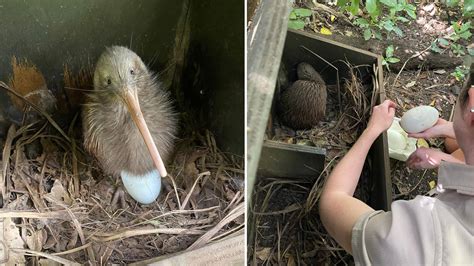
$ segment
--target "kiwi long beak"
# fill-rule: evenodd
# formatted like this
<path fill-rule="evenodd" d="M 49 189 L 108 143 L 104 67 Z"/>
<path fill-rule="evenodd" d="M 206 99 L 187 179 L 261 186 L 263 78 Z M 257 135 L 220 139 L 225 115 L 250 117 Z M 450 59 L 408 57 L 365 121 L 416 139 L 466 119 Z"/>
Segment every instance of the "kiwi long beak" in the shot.
<path fill-rule="evenodd" d="M 133 120 L 137 126 L 142 136 L 149 151 L 153 161 L 161 177 L 167 177 L 167 172 L 165 166 L 152 137 L 145 121 L 139 105 L 138 97 L 135 90 L 131 89 L 127 89 L 124 98 L 127 107 L 130 113 Z"/>

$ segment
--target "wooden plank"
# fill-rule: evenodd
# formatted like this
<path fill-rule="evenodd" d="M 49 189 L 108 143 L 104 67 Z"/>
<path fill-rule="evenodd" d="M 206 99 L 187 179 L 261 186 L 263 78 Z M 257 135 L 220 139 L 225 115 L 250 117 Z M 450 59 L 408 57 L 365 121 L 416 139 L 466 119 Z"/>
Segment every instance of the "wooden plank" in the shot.
<path fill-rule="evenodd" d="M 258 171 L 259 176 L 298 178 L 317 178 L 324 168 L 326 151 L 327 150 L 314 147 L 291 144 L 287 144 L 274 141 L 265 141 L 264 144 L 259 164 Z"/>
<path fill-rule="evenodd" d="M 248 33 L 247 44 L 248 49 L 247 60 L 247 131 L 247 175 L 246 179 L 247 187 L 247 204 L 251 207 L 251 197 L 263 142 L 266 125 L 270 111 L 276 83 L 276 79 L 279 67 L 287 30 L 288 17 L 290 10 L 290 6 L 288 1 L 262 1 L 252 22 L 252 27 Z"/>
<path fill-rule="evenodd" d="M 209 266 L 216 265 L 228 265 L 232 266 L 243 265 L 245 264 L 245 234 L 239 234 L 234 236 L 207 245 L 207 246 L 191 251 L 187 251 L 169 256 L 163 256 L 141 262 L 130 264 L 138 266 L 145 265 L 165 266 L 190 265 L 204 265 Z"/>

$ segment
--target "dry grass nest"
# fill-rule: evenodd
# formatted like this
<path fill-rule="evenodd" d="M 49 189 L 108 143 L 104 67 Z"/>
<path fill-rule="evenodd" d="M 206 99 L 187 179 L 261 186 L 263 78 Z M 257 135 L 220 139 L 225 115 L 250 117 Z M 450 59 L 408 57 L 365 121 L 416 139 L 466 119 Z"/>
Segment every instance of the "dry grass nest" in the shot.
<path fill-rule="evenodd" d="M 178 143 L 174 161 L 167 167 L 171 178 L 163 178 L 165 188 L 156 203 L 148 205 L 139 205 L 125 193 L 116 192 L 121 185 L 119 178 L 104 175 L 96 161 L 81 149 L 81 131 L 74 119 L 66 133 L 46 113 L 38 110 L 46 119 L 18 127 L 11 126 L 3 148 L 0 188 L 3 200 L 0 215 L 3 221 L 3 244 L 7 260 L 16 263 L 25 262 L 34 264 L 52 262 L 67 264 L 83 264 L 130 263 L 180 251 L 195 249 L 244 229 L 244 181 L 243 158 L 222 152 L 217 147 L 213 136 L 209 131 L 198 133 Z M 29 151 L 39 147 L 40 152 L 32 156 Z M 2 87 L 9 89 L 3 82 Z"/>
<path fill-rule="evenodd" d="M 293 135 L 285 134 L 288 130 L 274 130 L 277 134 L 268 138 L 287 143 L 315 146 L 327 149 L 325 168 L 321 174 L 310 180 L 287 178 L 263 178 L 256 184 L 253 196 L 252 216 L 253 222 L 249 230 L 253 235 L 253 241 L 249 250 L 249 260 L 255 264 L 271 265 L 276 264 L 299 265 L 342 265 L 350 263 L 352 257 L 339 246 L 328 234 L 320 221 L 317 206 L 325 181 L 334 167 L 345 154 L 365 128 L 372 108 L 375 104 L 378 87 L 378 82 L 374 76 L 372 87 L 363 85 L 357 68 L 346 63 L 349 67 L 350 77 L 343 80 L 341 88 L 341 103 L 344 108 L 340 111 L 336 86 L 328 86 L 327 120 L 310 130 L 298 131 Z M 367 178 L 361 178 L 355 196 L 362 200 L 368 200 Z M 364 168 L 362 177 L 367 176 L 368 169 Z"/>

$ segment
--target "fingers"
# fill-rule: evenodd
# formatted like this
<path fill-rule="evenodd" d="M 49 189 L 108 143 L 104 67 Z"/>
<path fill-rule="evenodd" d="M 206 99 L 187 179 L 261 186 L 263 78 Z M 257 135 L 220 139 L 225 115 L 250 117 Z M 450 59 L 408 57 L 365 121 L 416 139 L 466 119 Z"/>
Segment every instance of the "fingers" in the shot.
<path fill-rule="evenodd" d="M 398 105 L 394 102 L 390 100 L 385 100 L 384 103 L 387 102 L 388 102 L 389 109 L 390 108 L 396 108 L 397 106 Z"/>
<path fill-rule="evenodd" d="M 436 124 L 434 125 L 440 125 L 448 123 L 448 121 L 442 118 L 439 118 Z"/>
<path fill-rule="evenodd" d="M 408 133 L 408 137 L 415 138 L 425 138 L 428 136 L 423 132 L 419 133 Z"/>
<path fill-rule="evenodd" d="M 387 99 L 382 103 L 376 106 L 374 106 L 373 111 L 377 110 L 378 109 L 382 109 L 390 113 L 392 109 L 394 114 L 395 110 L 396 106 L 397 108 L 397 104 L 392 101 Z"/>

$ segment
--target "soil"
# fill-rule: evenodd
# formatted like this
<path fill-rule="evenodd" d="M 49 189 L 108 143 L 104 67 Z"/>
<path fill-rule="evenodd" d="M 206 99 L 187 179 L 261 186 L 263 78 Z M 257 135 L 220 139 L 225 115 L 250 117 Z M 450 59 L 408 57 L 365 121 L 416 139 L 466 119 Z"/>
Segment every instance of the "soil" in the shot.
<path fill-rule="evenodd" d="M 321 181 L 297 184 L 289 180 L 284 179 L 279 181 L 271 180 L 263 180 L 256 186 L 255 199 L 263 199 L 253 206 L 256 217 L 256 242 L 249 252 L 251 262 L 258 264 L 272 264 L 279 263 L 293 265 L 300 264 L 345 265 L 354 263 L 352 257 L 335 243 L 322 226 L 315 208 L 311 212 L 304 208 L 315 198 L 310 195 L 315 186 L 322 189 Z M 389 70 L 384 67 L 384 86 L 387 98 L 394 100 L 398 105 L 396 116 L 401 117 L 404 112 L 419 105 L 431 105 L 439 111 L 442 118 L 450 120 L 454 106 L 462 84 L 450 75 L 461 60 L 448 51 L 441 55 L 429 52 L 431 59 L 416 58 L 417 62 L 412 65 L 407 64 L 403 69 L 404 60 Z M 447 11 L 436 5 L 428 3 L 423 6 L 417 6 L 418 16 L 417 20 L 400 26 L 405 36 L 391 35 L 385 43 L 404 43 L 405 47 L 412 47 L 415 49 L 406 52 L 406 58 L 429 47 L 438 35 L 445 34 L 452 20 L 460 17 L 456 11 Z M 391 159 L 392 195 L 393 200 L 408 200 L 420 195 L 431 195 L 430 191 L 435 186 L 437 178 L 437 170 L 415 170 L 408 168 L 404 162 Z M 318 9 L 304 29 L 308 32 L 318 33 L 322 25 L 332 30 L 331 39 L 346 40 L 340 42 L 349 43 L 355 38 L 363 39 L 361 30 L 347 22 L 346 18 L 338 17 L 334 22 L 330 22 L 331 13 Z M 317 129 L 308 132 L 294 131 L 284 127 L 275 131 L 274 139 L 296 144 L 311 145 L 317 146 L 322 144 L 327 147 L 328 141 L 324 138 L 327 134 L 316 134 L 317 138 L 311 138 Z M 362 45 L 368 47 L 373 46 L 372 52 L 383 54 L 386 46 L 380 47 L 371 44 L 377 42 L 370 40 Z M 427 141 L 432 148 L 444 149 L 443 139 L 431 139 Z M 352 143 L 338 140 L 333 147 L 342 146 L 339 150 L 346 151 Z M 361 184 L 359 184 L 357 193 L 359 198 Z M 329 149 L 329 158 L 335 157 Z M 430 64 L 444 62 L 448 63 L 439 65 Z M 400 52 L 396 46 L 395 55 Z M 329 116 L 332 108 L 328 105 Z M 355 138 L 359 135 L 354 131 Z M 335 11 L 336 7 L 330 6 Z M 259 212 L 266 215 L 258 215 Z"/>

